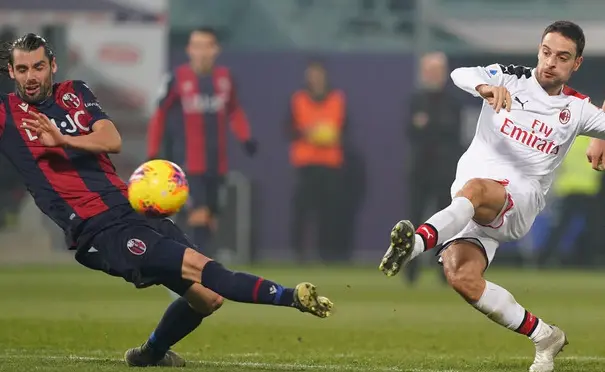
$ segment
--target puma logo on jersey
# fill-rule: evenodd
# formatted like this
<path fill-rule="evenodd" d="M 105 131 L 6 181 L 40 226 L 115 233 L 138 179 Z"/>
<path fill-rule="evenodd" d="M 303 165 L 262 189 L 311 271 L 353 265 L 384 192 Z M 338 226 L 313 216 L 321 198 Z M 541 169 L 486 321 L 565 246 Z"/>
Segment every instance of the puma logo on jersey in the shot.
<path fill-rule="evenodd" d="M 522 102 L 518 96 L 515 96 L 514 100 L 520 104 L 522 108 L 523 110 L 524 108 L 524 104 L 526 103 L 530 101 L 528 100 L 527 100 L 524 102 Z"/>

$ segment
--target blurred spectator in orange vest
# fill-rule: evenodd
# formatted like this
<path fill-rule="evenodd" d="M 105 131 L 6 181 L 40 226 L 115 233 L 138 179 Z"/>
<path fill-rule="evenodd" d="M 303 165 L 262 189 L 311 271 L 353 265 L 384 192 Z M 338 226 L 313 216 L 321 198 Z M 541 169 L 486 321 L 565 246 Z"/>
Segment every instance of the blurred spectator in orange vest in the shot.
<path fill-rule="evenodd" d="M 344 187 L 343 167 L 345 159 L 343 147 L 345 140 L 343 136 L 347 126 L 346 101 L 343 91 L 329 88 L 325 66 L 318 62 L 313 62 L 308 65 L 305 73 L 307 87 L 294 93 L 291 98 L 287 126 L 287 135 L 290 142 L 290 162 L 296 171 L 297 183 L 294 190 L 290 230 L 291 244 L 299 260 L 305 261 L 304 246 L 307 228 L 314 228 L 319 257 L 325 262 L 335 262 L 349 259 L 353 244 L 341 238 L 343 233 L 343 226 L 341 222 L 342 204 L 347 199 L 342 195 L 347 191 Z"/>

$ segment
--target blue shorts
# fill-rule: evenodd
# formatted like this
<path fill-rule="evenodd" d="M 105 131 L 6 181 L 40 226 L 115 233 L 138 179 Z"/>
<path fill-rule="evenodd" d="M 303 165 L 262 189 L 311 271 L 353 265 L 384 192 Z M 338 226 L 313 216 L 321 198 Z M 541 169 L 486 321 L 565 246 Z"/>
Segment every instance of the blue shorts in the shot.
<path fill-rule="evenodd" d="M 102 271 L 113 276 L 120 277 L 133 284 L 138 288 L 144 288 L 154 285 L 163 285 L 182 296 L 191 286 L 193 282 L 182 279 L 182 265 L 184 252 L 188 247 L 196 249 L 195 245 L 188 238 L 170 219 L 149 219 L 139 215 L 131 209 L 132 213 L 124 213 L 124 207 L 121 212 L 114 215 L 119 217 L 108 227 L 81 241 L 77 248 L 76 259 L 79 263 L 91 269 Z"/>
<path fill-rule="evenodd" d="M 224 177 L 208 175 L 202 174 L 204 175 L 188 175 L 188 180 L 190 192 L 190 200 L 189 207 L 194 208 L 207 207 L 212 214 L 218 214 L 220 210 L 220 192 L 224 182 Z"/>

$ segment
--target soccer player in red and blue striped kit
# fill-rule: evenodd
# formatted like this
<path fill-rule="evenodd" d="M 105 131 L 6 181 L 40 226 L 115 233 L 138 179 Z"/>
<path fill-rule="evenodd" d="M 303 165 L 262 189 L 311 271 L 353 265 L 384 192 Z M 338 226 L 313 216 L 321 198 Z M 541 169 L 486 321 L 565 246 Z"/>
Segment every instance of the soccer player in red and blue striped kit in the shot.
<path fill-rule="evenodd" d="M 163 285 L 182 296 L 169 306 L 161 321 L 148 340 L 141 346 L 128 350 L 124 358 L 129 366 L 184 366 L 185 360 L 169 349 L 199 326 L 202 320 L 220 307 L 224 298 L 239 302 L 292 307 L 322 318 L 329 315 L 333 305 L 327 298 L 319 296 L 311 283 L 302 283 L 292 288 L 246 273 L 232 271 L 192 249 L 193 245 L 174 223 L 167 219 L 149 219 L 138 214 L 130 207 L 127 197 L 127 187 L 116 173 L 108 153 L 118 153 L 121 148 L 121 138 L 116 128 L 87 85 L 81 81 L 69 81 L 53 84 L 53 73 L 58 69 L 53 51 L 44 38 L 29 33 L 0 49 L 0 73 L 7 73 L 15 82 L 15 93 L 0 96 L 0 150 L 18 170 L 38 207 L 65 231 L 69 248 L 75 250 L 75 259 L 86 267 L 122 278 L 140 288 L 156 285 Z"/>
<path fill-rule="evenodd" d="M 187 172 L 190 189 L 190 203 L 187 213 L 187 224 L 191 230 L 192 238 L 201 252 L 210 257 L 216 256 L 211 237 L 217 226 L 216 217 L 219 213 L 219 193 L 228 170 L 227 151 L 227 140 L 230 128 L 240 142 L 248 155 L 254 155 L 258 144 L 252 137 L 249 123 L 245 113 L 239 102 L 236 86 L 229 68 L 215 64 L 220 48 L 216 32 L 211 28 L 203 27 L 191 31 L 186 51 L 189 58 L 188 63 L 180 65 L 166 77 L 157 108 L 150 121 L 149 125 L 147 157 L 151 159 L 161 156 L 178 164 Z"/>

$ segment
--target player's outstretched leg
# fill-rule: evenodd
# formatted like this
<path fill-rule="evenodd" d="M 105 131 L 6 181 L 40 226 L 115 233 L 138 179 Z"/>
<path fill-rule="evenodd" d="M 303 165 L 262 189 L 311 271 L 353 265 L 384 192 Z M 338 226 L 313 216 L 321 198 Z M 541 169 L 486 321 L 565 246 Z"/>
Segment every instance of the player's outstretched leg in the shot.
<path fill-rule="evenodd" d="M 483 273 L 487 266 L 486 258 L 480 247 L 468 241 L 457 241 L 447 248 L 442 254 L 444 269 L 448 282 L 466 301 L 493 321 L 511 330 L 529 337 L 534 342 L 536 350 L 534 361 L 529 370 L 531 372 L 552 372 L 554 368 L 554 359 L 567 343 L 566 334 L 557 327 L 548 324 L 521 306 L 507 290 L 483 278 Z"/>
<path fill-rule="evenodd" d="M 505 187 L 497 181 L 486 179 L 470 179 L 456 195 L 449 206 L 433 215 L 428 221 L 415 229 L 412 223 L 406 220 L 399 222 L 393 227 L 390 238 L 390 245 L 381 262 L 379 268 L 386 276 L 392 276 L 398 273 L 402 267 L 421 253 L 447 241 L 459 233 L 472 219 L 482 224 L 488 224 L 494 221 L 503 209 L 507 201 Z"/>
<path fill-rule="evenodd" d="M 166 311 L 160 322 L 149 338 L 143 345 L 127 350 L 124 357 L 127 364 L 132 367 L 146 367 L 150 366 L 171 367 L 185 367 L 185 360 L 173 351 L 169 349 L 197 328 L 203 320 L 221 307 L 224 299 L 211 291 L 196 283 L 184 295 L 173 302 Z"/>
<path fill-rule="evenodd" d="M 285 287 L 277 283 L 248 273 L 231 271 L 218 262 L 210 259 L 188 247 L 184 253 L 181 271 L 183 279 L 199 283 L 227 299 L 237 302 L 263 304 L 296 308 L 302 312 L 306 312 L 321 318 L 327 317 L 331 315 L 333 304 L 328 298 L 318 295 L 316 287 L 312 284 L 307 282 L 300 283 L 294 288 Z"/>

